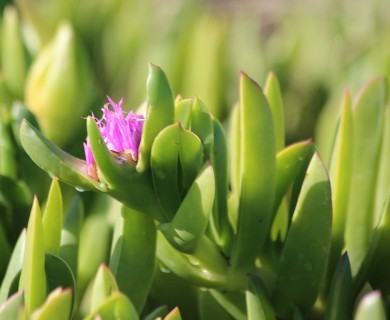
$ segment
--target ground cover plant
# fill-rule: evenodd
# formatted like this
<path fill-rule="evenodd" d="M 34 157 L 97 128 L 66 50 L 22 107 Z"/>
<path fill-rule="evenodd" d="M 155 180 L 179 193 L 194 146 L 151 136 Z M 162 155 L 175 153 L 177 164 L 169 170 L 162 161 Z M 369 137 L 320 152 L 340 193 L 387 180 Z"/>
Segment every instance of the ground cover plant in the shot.
<path fill-rule="evenodd" d="M 94 27 L 79 17 L 72 1 L 57 8 L 69 20 L 59 23 L 55 30 L 49 30 L 40 19 L 44 6 L 30 7 L 29 1 L 17 1 L 18 10 L 10 5 L 3 10 L 1 29 L 0 130 L 0 319 L 356 319 L 386 319 L 389 312 L 390 276 L 390 111 L 388 101 L 388 83 L 384 77 L 368 79 L 360 89 L 344 90 L 337 88 L 312 138 L 296 140 L 299 134 L 289 134 L 290 109 L 285 104 L 287 94 L 277 72 L 269 72 L 261 84 L 245 72 L 237 73 L 236 101 L 227 108 L 221 83 L 227 67 L 220 65 L 202 77 L 213 89 L 204 101 L 201 94 L 187 95 L 176 88 L 183 63 L 172 72 L 174 85 L 160 66 L 151 63 L 143 65 L 145 93 L 139 104 L 130 106 L 127 90 L 120 96 L 123 83 L 111 93 L 110 86 L 124 77 L 113 56 L 119 53 L 113 50 L 100 57 L 93 49 L 101 43 L 99 24 Z M 191 44 L 212 30 L 219 30 L 217 40 L 226 29 L 190 6 L 182 6 L 181 15 L 205 21 L 202 34 L 191 38 Z M 33 56 L 22 30 L 19 12 L 34 28 L 42 47 Z M 96 11 L 96 19 L 108 19 L 110 29 L 117 25 L 109 17 L 119 17 L 116 6 L 107 2 L 104 11 Z M 186 62 L 202 60 L 191 45 Z M 96 68 L 104 60 L 103 69 Z M 86 3 L 84 9 L 94 5 Z"/>

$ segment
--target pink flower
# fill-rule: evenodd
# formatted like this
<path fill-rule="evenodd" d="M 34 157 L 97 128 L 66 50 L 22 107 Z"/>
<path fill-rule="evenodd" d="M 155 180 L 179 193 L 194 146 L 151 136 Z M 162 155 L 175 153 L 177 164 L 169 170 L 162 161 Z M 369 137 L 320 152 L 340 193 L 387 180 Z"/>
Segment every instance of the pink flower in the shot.
<path fill-rule="evenodd" d="M 93 117 L 97 124 L 107 148 L 121 161 L 137 161 L 144 122 L 144 116 L 135 114 L 131 111 L 126 115 L 122 108 L 123 98 L 117 104 L 112 101 L 110 97 L 107 97 L 108 101 L 102 109 L 103 115 L 101 119 L 96 119 L 93 115 Z M 94 157 L 90 145 L 88 137 L 84 146 L 85 155 L 88 168 L 88 174 L 95 178 L 96 178 L 96 166 Z"/>

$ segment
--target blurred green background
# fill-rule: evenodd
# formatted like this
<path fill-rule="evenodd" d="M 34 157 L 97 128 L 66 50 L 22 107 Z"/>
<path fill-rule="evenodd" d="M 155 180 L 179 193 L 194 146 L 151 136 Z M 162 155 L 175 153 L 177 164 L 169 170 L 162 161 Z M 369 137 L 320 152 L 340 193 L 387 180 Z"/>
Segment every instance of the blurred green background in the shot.
<path fill-rule="evenodd" d="M 243 70 L 260 83 L 264 82 L 266 74 L 271 70 L 275 71 L 280 81 L 285 101 L 287 140 L 291 142 L 312 136 L 316 120 L 325 104 L 331 100 L 330 91 L 336 96 L 336 101 L 341 95 L 340 88 L 359 88 L 372 77 L 389 74 L 390 47 L 389 42 L 390 14 L 388 0 L 358 1 L 327 1 L 323 0 L 309 1 L 177 1 L 88 0 L 84 1 L 69 0 L 49 1 L 13 0 L 20 20 L 23 43 L 26 49 L 26 76 L 44 49 L 56 36 L 59 26 L 68 23 L 75 38 L 76 50 L 83 51 L 86 57 L 75 56 L 83 67 L 75 68 L 90 85 L 78 84 L 79 91 L 64 94 L 71 104 L 77 101 L 79 113 L 75 113 L 75 129 L 80 129 L 76 124 L 83 126 L 80 117 L 99 107 L 107 94 L 117 99 L 123 96 L 128 107 L 135 108 L 144 101 L 147 70 L 147 61 L 159 65 L 167 74 L 175 92 L 186 97 L 196 95 L 204 101 L 222 121 L 228 116 L 230 109 L 238 99 L 238 73 Z M 26 100 L 35 114 L 50 108 L 33 105 L 40 104 L 30 97 L 28 86 L 18 98 Z M 66 146 L 74 136 L 70 135 L 59 143 Z M 35 92 L 41 90 L 40 86 L 28 84 Z M 2 58 L 2 70 L 6 69 L 7 59 Z M 71 113 L 77 106 L 68 106 Z M 2 2 L 3 11 L 7 2 Z M 55 108 L 53 100 L 51 108 Z"/>

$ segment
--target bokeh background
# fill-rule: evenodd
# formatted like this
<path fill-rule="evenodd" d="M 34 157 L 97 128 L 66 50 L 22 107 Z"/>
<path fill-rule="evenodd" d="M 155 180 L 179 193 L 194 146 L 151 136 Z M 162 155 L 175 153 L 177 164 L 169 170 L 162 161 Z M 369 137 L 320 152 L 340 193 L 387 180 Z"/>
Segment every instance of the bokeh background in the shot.
<path fill-rule="evenodd" d="M 375 76 L 385 76 L 389 73 L 390 45 L 389 33 L 390 23 L 390 4 L 385 0 L 356 1 L 316 0 L 236 1 L 230 0 L 190 1 L 170 0 L 166 1 L 102 0 L 98 1 L 88 0 L 83 1 L 69 0 L 49 1 L 14 0 L 2 3 L 2 11 L 7 3 L 15 6 L 20 22 L 23 41 L 26 51 L 26 77 L 45 47 L 53 42 L 61 25 L 68 24 L 75 39 L 75 51 L 83 51 L 83 58 L 76 52 L 76 57 L 83 66 L 78 66 L 79 82 L 88 82 L 90 86 L 80 83 L 78 92 L 65 93 L 70 104 L 74 104 L 73 95 L 78 97 L 80 113 L 76 112 L 74 123 L 82 126 L 81 115 L 85 116 L 91 110 L 98 110 L 108 94 L 115 99 L 123 97 L 128 108 L 135 108 L 144 101 L 148 61 L 161 66 L 170 79 L 174 92 L 186 96 L 198 95 L 222 121 L 228 117 L 230 108 L 237 102 L 239 72 L 243 70 L 262 85 L 269 70 L 273 70 L 277 75 L 281 84 L 285 104 L 287 137 L 290 142 L 313 136 L 316 122 L 325 106 L 332 104 L 332 98 L 340 100 L 341 91 L 347 87 L 354 91 Z M 31 109 L 36 112 L 49 107 L 34 106 L 34 98 L 25 97 L 31 89 L 20 90 L 16 97 L 32 104 Z M 59 144 L 66 145 L 76 136 L 70 135 Z M 7 60 L 2 58 L 2 69 L 6 68 Z M 35 83 L 33 91 L 42 90 Z M 74 131 L 80 130 L 76 125 Z"/>

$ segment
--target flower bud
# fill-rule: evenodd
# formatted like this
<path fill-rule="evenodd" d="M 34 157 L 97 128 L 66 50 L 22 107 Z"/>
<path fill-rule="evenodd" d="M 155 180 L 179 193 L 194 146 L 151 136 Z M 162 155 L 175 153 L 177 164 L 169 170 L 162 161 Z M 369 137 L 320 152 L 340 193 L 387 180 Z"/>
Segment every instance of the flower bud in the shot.
<path fill-rule="evenodd" d="M 61 24 L 53 41 L 44 48 L 34 62 L 30 70 L 27 78 L 25 96 L 25 101 L 28 107 L 35 115 L 40 125 L 42 132 L 52 141 L 58 145 L 65 145 L 83 123 L 82 118 L 86 113 L 88 109 L 90 101 L 92 77 L 87 55 L 84 49 L 78 41 L 70 23 Z"/>
<path fill-rule="evenodd" d="M 3 20 L 1 26 L 1 68 L 4 78 L 5 83 L 9 91 L 17 98 L 22 98 L 27 70 L 27 53 L 23 42 L 21 28 L 20 29 L 19 19 L 15 8 L 11 6 L 7 6 L 4 11 L 3 16 Z"/>

